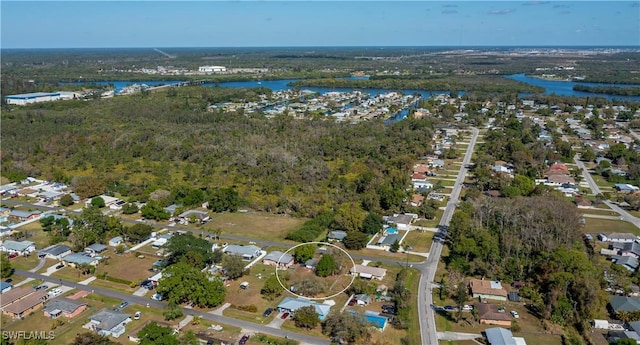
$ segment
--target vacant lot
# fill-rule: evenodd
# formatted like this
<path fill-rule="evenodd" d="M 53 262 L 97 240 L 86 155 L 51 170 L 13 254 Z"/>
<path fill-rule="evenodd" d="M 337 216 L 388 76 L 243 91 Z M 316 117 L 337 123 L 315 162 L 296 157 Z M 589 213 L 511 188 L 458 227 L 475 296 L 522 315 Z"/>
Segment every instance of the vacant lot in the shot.
<path fill-rule="evenodd" d="M 148 269 L 152 267 L 153 263 L 162 257 L 147 254 L 136 256 L 135 253 L 121 254 L 116 254 L 110 249 L 106 254 L 110 258 L 104 263 L 100 263 L 96 269 L 96 275 L 107 273 L 110 276 L 135 282 L 139 282 L 155 274 L 154 272 L 149 272 Z"/>
<path fill-rule="evenodd" d="M 408 245 L 413 247 L 412 251 L 419 252 L 429 252 L 431 246 L 434 233 L 429 231 L 417 231 L 413 230 L 415 231 L 410 231 L 403 242 L 403 245 Z"/>
<path fill-rule="evenodd" d="M 630 232 L 640 236 L 640 231 L 637 227 L 630 223 L 625 221 L 604 219 L 592 218 L 585 218 L 585 226 L 582 228 L 584 233 L 599 233 L 606 232 L 604 233 L 619 232 Z"/>
<path fill-rule="evenodd" d="M 275 215 L 264 213 L 246 212 L 248 213 L 234 213 L 214 214 L 211 221 L 202 227 L 201 230 L 213 229 L 217 228 L 222 230 L 222 235 L 226 234 L 242 236 L 258 239 L 271 240 L 283 240 L 289 232 L 297 228 L 304 223 L 306 219 Z"/>

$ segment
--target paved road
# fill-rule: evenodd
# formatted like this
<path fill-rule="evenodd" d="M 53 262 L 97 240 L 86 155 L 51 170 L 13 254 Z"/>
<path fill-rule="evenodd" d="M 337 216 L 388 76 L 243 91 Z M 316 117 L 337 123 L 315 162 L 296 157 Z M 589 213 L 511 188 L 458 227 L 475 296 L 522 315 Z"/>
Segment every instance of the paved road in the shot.
<path fill-rule="evenodd" d="M 254 242 L 262 246 L 269 246 L 289 248 L 295 244 L 276 241 L 256 239 L 232 234 L 221 234 L 220 239 L 248 242 Z M 393 259 L 374 256 L 362 255 L 351 252 L 349 254 L 355 259 L 363 259 L 373 261 L 379 261 L 386 264 L 405 266 L 406 262 L 406 258 Z M 145 224 L 161 229 L 167 228 L 172 231 L 188 231 L 196 235 L 202 234 L 204 236 L 212 235 L 209 231 L 177 226 L 169 226 L 152 222 L 145 222 Z M 13 200 L 2 200 L 0 204 L 4 205 L 19 206 L 17 205 L 27 206 L 31 208 L 49 211 L 56 211 L 60 209 L 59 207 L 55 207 L 30 204 Z M 122 223 L 137 224 L 141 224 L 138 221 L 121 218 Z M 418 264 L 422 262 L 411 262 L 410 260 L 409 264 Z"/>
<path fill-rule="evenodd" d="M 596 195 L 602 193 L 599 187 L 594 180 L 584 164 L 584 162 L 580 161 L 578 155 L 574 155 L 574 161 L 579 168 L 583 170 L 583 175 L 593 194 Z M 640 218 L 634 216 L 630 214 L 616 204 L 607 200 L 603 202 L 608 206 L 614 211 L 621 215 L 620 219 L 631 223 L 640 229 Z"/>
<path fill-rule="evenodd" d="M 434 237 L 427 262 L 416 267 L 422 272 L 419 284 L 418 296 L 419 318 L 421 331 L 422 345 L 438 345 L 438 339 L 436 331 L 434 310 L 431 308 L 432 302 L 431 284 L 434 280 L 437 268 L 449 223 L 455 211 L 462 185 L 465 179 L 479 132 L 478 128 L 472 128 L 473 134 L 466 152 L 454 186 L 449 201 L 439 224 L 440 231 Z"/>
<path fill-rule="evenodd" d="M 166 308 L 166 302 L 152 300 L 148 298 L 130 295 L 96 286 L 89 286 L 66 280 L 46 276 L 26 271 L 15 269 L 17 275 L 24 277 L 43 280 L 55 284 L 59 284 L 81 290 L 92 292 L 108 297 L 123 300 L 143 306 L 149 305 L 151 307 L 162 309 Z M 241 328 L 249 332 L 262 333 L 278 337 L 284 337 L 283 332 L 270 327 L 256 324 L 250 322 L 208 313 L 187 308 L 183 308 L 183 313 L 186 315 L 198 316 L 204 319 Z M 330 341 L 322 338 L 291 332 L 287 332 L 288 338 L 299 341 L 304 344 L 321 345 L 329 345 Z"/>

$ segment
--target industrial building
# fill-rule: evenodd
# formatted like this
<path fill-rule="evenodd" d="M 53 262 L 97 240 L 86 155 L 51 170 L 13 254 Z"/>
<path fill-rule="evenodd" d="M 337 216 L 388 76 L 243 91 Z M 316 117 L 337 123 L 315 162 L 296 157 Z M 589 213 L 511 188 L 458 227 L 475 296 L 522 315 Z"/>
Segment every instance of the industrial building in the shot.
<path fill-rule="evenodd" d="M 200 66 L 198 70 L 199 72 L 206 73 L 226 72 L 227 70 L 227 68 L 223 66 Z"/>

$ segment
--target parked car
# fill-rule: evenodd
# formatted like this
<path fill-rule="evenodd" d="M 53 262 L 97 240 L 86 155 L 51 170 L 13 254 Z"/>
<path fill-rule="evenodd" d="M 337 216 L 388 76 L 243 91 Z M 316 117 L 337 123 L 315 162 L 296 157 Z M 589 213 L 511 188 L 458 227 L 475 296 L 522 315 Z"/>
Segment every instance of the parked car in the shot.
<path fill-rule="evenodd" d="M 34 286 L 34 290 L 38 291 L 36 290 L 46 289 L 44 290 L 48 289 L 48 285 L 36 285 L 38 286 Z"/>
<path fill-rule="evenodd" d="M 59 264 L 54 268 L 56 269 L 60 269 L 64 267 L 64 264 Z"/>
<path fill-rule="evenodd" d="M 9 254 L 8 258 L 10 259 L 18 257 L 18 254 L 16 253 L 12 253 L 10 254 Z"/>
<path fill-rule="evenodd" d="M 266 317 L 270 316 L 273 310 L 273 308 L 267 308 L 263 314 L 264 317 Z"/>
<path fill-rule="evenodd" d="M 139 311 L 137 311 L 134 315 L 134 320 L 139 320 L 141 316 L 141 312 Z"/>
<path fill-rule="evenodd" d="M 239 342 L 240 345 L 242 345 L 246 344 L 247 340 L 249 339 L 249 335 L 245 334 L 246 335 L 243 335 Z"/>
<path fill-rule="evenodd" d="M 54 297 L 59 295 L 63 293 L 61 289 L 57 288 L 55 288 L 51 290 L 47 293 L 52 297 Z"/>
<path fill-rule="evenodd" d="M 471 305 L 464 305 L 462 309 L 465 311 L 471 311 L 475 308 Z"/>
<path fill-rule="evenodd" d="M 124 309 L 125 307 L 129 305 L 129 303 L 125 301 L 122 301 L 118 307 L 114 309 L 117 311 L 120 311 Z"/>
<path fill-rule="evenodd" d="M 281 319 L 285 320 L 289 317 L 290 313 L 289 312 L 285 312 L 281 317 Z"/>
<path fill-rule="evenodd" d="M 510 312 L 513 317 L 517 319 L 518 317 L 519 319 L 519 315 L 517 311 L 513 310 Z"/>
<path fill-rule="evenodd" d="M 444 310 L 447 311 L 454 311 L 457 309 L 454 306 L 448 305 L 444 307 Z"/>
<path fill-rule="evenodd" d="M 161 294 L 155 293 L 157 294 L 152 295 L 151 299 L 155 300 L 160 301 L 164 298 L 163 297 Z"/>

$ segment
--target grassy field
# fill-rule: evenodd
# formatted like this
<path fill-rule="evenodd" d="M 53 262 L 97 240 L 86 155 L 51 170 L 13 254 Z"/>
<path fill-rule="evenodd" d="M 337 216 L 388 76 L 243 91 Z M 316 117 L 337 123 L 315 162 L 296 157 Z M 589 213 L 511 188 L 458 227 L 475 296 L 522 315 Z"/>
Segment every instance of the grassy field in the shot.
<path fill-rule="evenodd" d="M 105 263 L 101 263 L 97 266 L 95 274 L 97 275 L 106 273 L 110 276 L 135 282 L 139 282 L 155 274 L 147 270 L 152 267 L 153 263 L 163 257 L 147 254 L 136 257 L 134 253 L 122 254 L 115 254 L 111 248 L 105 254 L 110 257 Z"/>
<path fill-rule="evenodd" d="M 429 252 L 432 242 L 434 233 L 429 231 L 417 231 L 413 230 L 415 231 L 410 231 L 403 242 L 403 244 L 409 245 L 413 247 L 413 251 L 418 252 Z"/>
<path fill-rule="evenodd" d="M 616 212 L 612 210 L 604 210 L 584 209 L 579 209 L 579 212 L 583 214 L 592 214 L 599 215 L 616 216 L 620 216 L 619 213 Z"/>
<path fill-rule="evenodd" d="M 283 240 L 288 233 L 302 225 L 307 220 L 302 218 L 295 218 L 287 216 L 281 216 L 264 213 L 259 213 L 250 212 L 246 213 L 233 213 L 215 214 L 210 222 L 199 229 L 204 230 L 217 228 L 222 230 L 222 234 L 231 234 L 258 239 L 271 240 Z"/>
<path fill-rule="evenodd" d="M 36 267 L 39 261 L 38 256 L 34 253 L 30 254 L 32 255 L 26 256 L 20 256 L 10 259 L 11 266 L 16 269 L 27 270 L 29 270 Z"/>
<path fill-rule="evenodd" d="M 233 308 L 229 308 L 224 311 L 224 315 L 235 317 L 248 321 L 259 323 L 268 323 L 273 317 L 273 315 L 266 318 L 262 316 L 263 312 L 269 307 L 275 307 L 281 301 L 284 296 L 282 296 L 273 301 L 269 301 L 263 298 L 260 291 L 264 283 L 270 276 L 275 274 L 275 270 L 272 266 L 257 264 L 250 269 L 250 274 L 242 277 L 234 281 L 229 281 L 225 284 L 227 291 L 225 302 L 230 303 L 235 306 L 246 305 L 255 305 L 258 311 L 254 313 L 238 310 Z M 249 283 L 249 289 L 242 289 L 238 286 L 245 281 Z M 283 291 L 283 295 L 287 293 Z"/>
<path fill-rule="evenodd" d="M 603 232 L 607 233 L 614 232 L 630 232 L 640 236 L 640 230 L 632 224 L 626 221 L 614 220 L 591 218 L 585 218 L 585 226 L 582 228 L 584 233 L 599 233 Z"/>

